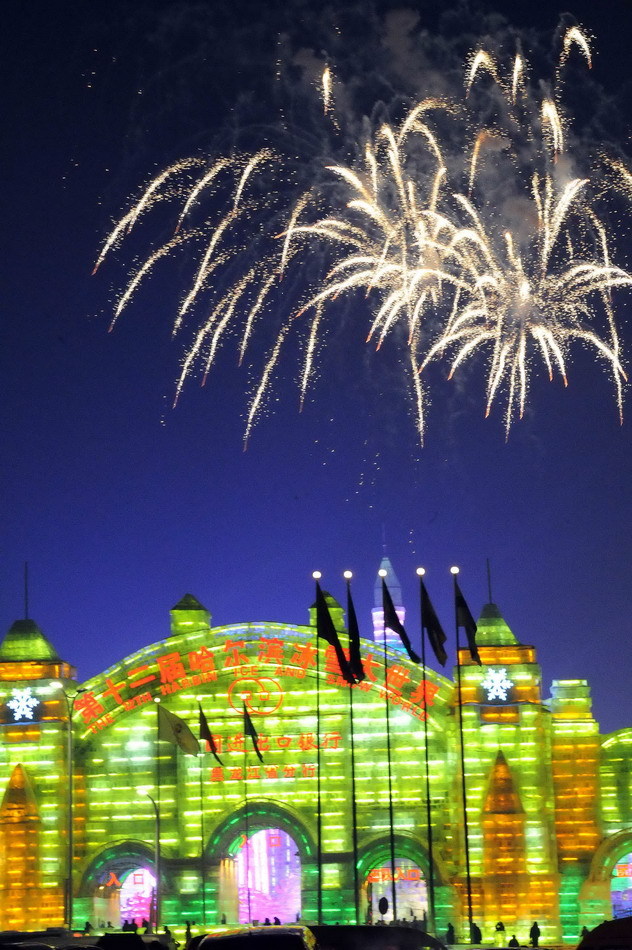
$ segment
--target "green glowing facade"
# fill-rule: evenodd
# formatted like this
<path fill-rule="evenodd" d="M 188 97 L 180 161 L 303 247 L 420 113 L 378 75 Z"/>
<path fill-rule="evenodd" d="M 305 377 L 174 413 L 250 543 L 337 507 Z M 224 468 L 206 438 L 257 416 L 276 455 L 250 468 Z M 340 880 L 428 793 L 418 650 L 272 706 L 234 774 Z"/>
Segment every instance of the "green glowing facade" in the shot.
<path fill-rule="evenodd" d="M 0 707 L 3 796 L 0 808 L 0 929 L 60 925 L 71 914 L 75 924 L 157 916 L 172 927 L 191 919 L 206 927 L 264 917 L 329 923 L 375 920 L 379 897 L 395 898 L 397 917 L 420 918 L 428 908 L 429 861 L 425 767 L 425 717 L 427 712 L 436 932 L 442 934 L 450 921 L 462 935 L 468 925 L 459 718 L 463 717 L 472 916 L 489 940 L 499 919 L 524 941 L 533 920 L 539 920 L 543 942 L 576 942 L 580 931 L 616 914 L 632 913 L 632 728 L 602 738 L 592 714 L 587 681 L 556 680 L 544 699 L 535 648 L 519 643 L 493 604 L 485 605 L 478 623 L 479 667 L 461 650 L 461 704 L 454 680 L 412 663 L 391 639 L 387 644 L 386 691 L 381 610 L 374 609 L 375 638 L 362 640 L 366 680 L 350 689 L 341 678 L 333 649 L 316 638 L 313 611 L 307 626 L 251 623 L 212 628 L 206 609 L 188 594 L 171 611 L 171 633 L 82 684 L 31 620 L 14 623 L 0 646 Z M 200 707 L 213 737 L 215 756 L 204 742 L 197 757 L 158 737 L 156 699 L 199 735 Z M 329 597 L 330 610 L 344 647 L 347 643 L 343 609 Z M 244 728 L 244 702 L 257 732 L 261 762 Z M 155 899 L 156 838 L 159 842 L 159 900 Z M 397 582 L 388 564 L 391 591 Z"/>

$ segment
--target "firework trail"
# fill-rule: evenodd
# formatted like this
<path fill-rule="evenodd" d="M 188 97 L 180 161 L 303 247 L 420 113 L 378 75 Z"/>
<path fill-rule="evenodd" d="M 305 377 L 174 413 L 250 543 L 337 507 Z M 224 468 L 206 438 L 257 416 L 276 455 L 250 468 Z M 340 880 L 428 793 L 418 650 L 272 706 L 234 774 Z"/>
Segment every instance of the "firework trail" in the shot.
<path fill-rule="evenodd" d="M 352 164 L 332 161 L 284 211 L 289 162 L 268 149 L 213 160 L 193 159 L 178 162 L 155 178 L 107 236 L 95 265 L 95 271 L 155 205 L 175 202 L 179 208 L 172 237 L 150 251 L 122 290 L 112 319 L 114 323 L 161 259 L 184 248 L 195 263 L 193 276 L 174 317 L 174 333 L 197 314 L 199 324 L 185 353 L 176 385 L 176 399 L 188 377 L 201 370 L 204 380 L 227 337 L 236 335 L 241 364 L 258 325 L 282 314 L 247 411 L 245 436 L 247 440 L 273 383 L 283 345 L 291 330 L 299 328 L 306 334 L 299 385 L 301 405 L 314 375 L 318 351 L 345 297 L 365 299 L 366 304 L 353 310 L 368 317 L 366 339 L 379 349 L 388 336 L 406 350 L 404 359 L 419 438 L 423 442 L 426 408 L 423 369 L 435 360 L 450 360 L 450 378 L 465 361 L 482 353 L 487 365 L 486 414 L 502 395 L 505 401 L 505 431 L 524 410 L 538 356 L 551 379 L 557 370 L 566 385 L 569 348 L 577 342 L 592 350 L 612 374 L 620 414 L 625 376 L 614 317 L 613 290 L 632 285 L 632 275 L 615 264 L 601 207 L 609 196 L 631 191 L 632 175 L 622 162 L 610 160 L 607 179 L 569 173 L 569 119 L 561 104 L 563 69 L 575 50 L 591 66 L 590 40 L 575 26 L 565 30 L 552 90 L 536 98 L 527 88 L 528 64 L 519 50 L 507 71 L 488 50 L 479 49 L 468 59 L 461 101 L 429 97 L 408 108 L 399 123 L 380 122 L 357 151 L 362 157 Z M 506 187 L 506 179 L 531 209 L 517 226 L 496 206 L 494 181 Z M 332 111 L 332 72 L 327 64 L 321 79 L 324 115 Z M 482 97 L 494 102 L 497 119 L 478 122 L 476 108 Z M 464 129 L 462 148 L 454 149 L 455 130 Z"/>

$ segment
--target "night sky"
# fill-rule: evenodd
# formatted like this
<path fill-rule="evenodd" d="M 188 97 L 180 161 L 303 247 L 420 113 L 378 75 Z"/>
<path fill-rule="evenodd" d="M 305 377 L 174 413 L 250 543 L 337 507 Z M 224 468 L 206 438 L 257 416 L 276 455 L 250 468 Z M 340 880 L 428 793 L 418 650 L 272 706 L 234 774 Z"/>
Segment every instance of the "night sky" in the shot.
<path fill-rule="evenodd" d="M 318 93 L 311 114 L 303 105 L 308 78 L 298 64 L 330 58 L 359 126 L 376 96 L 414 96 L 414 88 L 395 90 L 383 37 L 397 4 L 278 2 L 16 2 L 3 3 L 2 72 L 1 432 L 0 625 L 3 631 L 24 612 L 23 565 L 29 563 L 29 613 L 83 680 L 168 633 L 169 609 L 188 591 L 210 609 L 214 625 L 251 621 L 307 622 L 315 568 L 323 571 L 323 587 L 343 599 L 342 570 L 354 571 L 354 597 L 363 633 L 369 634 L 375 574 L 385 550 L 401 582 L 411 638 L 419 642 L 416 567 L 426 567 L 428 588 L 453 643 L 450 565 L 461 566 L 461 586 L 475 616 L 487 598 L 486 558 L 491 562 L 493 597 L 519 640 L 536 645 L 547 691 L 552 678 L 588 678 L 602 733 L 632 724 L 629 702 L 632 528 L 632 462 L 629 396 L 620 426 L 611 379 L 588 351 L 572 349 L 568 389 L 537 374 L 525 416 L 505 438 L 501 405 L 485 420 L 484 364 L 474 361 L 451 383 L 442 368 L 434 372 L 425 444 L 420 449 L 395 347 L 366 347 L 366 313 L 348 302 L 333 314 L 314 385 L 302 413 L 298 413 L 298 344 L 290 343 L 265 411 L 243 452 L 244 417 L 250 392 L 275 333 L 256 340 L 250 367 L 237 367 L 236 344 L 225 345 L 204 389 L 191 379 L 175 409 L 171 408 L 185 337 L 170 337 L 174 308 L 187 286 L 186 260 L 167 263 L 143 289 L 109 334 L 114 301 L 153 227 L 167 229 L 167 218 L 148 221 L 142 236 L 91 276 L 97 253 L 112 223 L 154 174 L 181 157 L 282 144 L 279 109 L 291 125 L 290 148 L 316 166 L 328 161 L 317 127 Z M 550 50 L 561 13 L 571 13 L 596 39 L 592 74 L 572 63 L 569 97 L 580 124 L 577 141 L 601 139 L 632 164 L 631 4 L 626 0 L 559 6 L 547 3 L 410 4 L 435 63 L 450 79 L 477 36 L 506 36 L 509 24 L 523 35 L 523 50 Z M 610 226 L 618 265 L 631 267 L 630 201 Z M 631 367 L 630 292 L 614 294 L 625 365 Z M 409 86 L 420 79 L 411 62 Z"/>

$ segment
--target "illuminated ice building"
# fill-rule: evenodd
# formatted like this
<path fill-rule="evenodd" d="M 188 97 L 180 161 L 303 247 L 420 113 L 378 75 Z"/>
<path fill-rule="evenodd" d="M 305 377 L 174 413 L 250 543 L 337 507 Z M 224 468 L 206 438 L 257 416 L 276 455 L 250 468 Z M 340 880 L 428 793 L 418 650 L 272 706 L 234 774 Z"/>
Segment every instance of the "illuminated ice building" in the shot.
<path fill-rule="evenodd" d="M 374 637 L 361 640 L 365 680 L 351 688 L 341 678 L 334 649 L 316 635 L 314 608 L 307 626 L 251 622 L 211 628 L 209 612 L 190 594 L 173 607 L 168 634 L 82 684 L 32 620 L 16 621 L 0 643 L 1 798 L 0 809 L 0 929 L 60 926 L 71 913 L 75 925 L 156 917 L 173 927 L 190 920 L 201 926 L 269 919 L 335 922 L 378 920 L 378 900 L 385 895 L 399 918 L 423 918 L 433 884 L 436 933 L 442 934 L 450 921 L 463 938 L 470 910 L 489 941 L 499 919 L 525 943 L 531 922 L 538 920 L 544 944 L 576 941 L 582 926 L 632 912 L 632 728 L 600 737 L 586 680 L 555 680 L 544 699 L 535 647 L 521 644 L 492 602 L 482 607 L 477 636 L 481 667 L 461 648 L 461 704 L 456 680 L 411 662 L 390 630 L 384 647 L 382 606 L 373 608 Z M 205 739 L 200 755 L 188 754 L 172 740 L 190 741 L 175 730 L 158 738 L 158 701 L 199 736 L 200 706 L 210 729 L 216 754 Z M 348 642 L 343 608 L 327 595 L 330 613 L 344 648 Z M 397 579 L 386 559 L 387 582 L 400 617 L 404 617 Z M 465 783 L 461 771 L 459 715 L 464 737 Z M 259 761 L 248 726 L 258 734 Z"/>

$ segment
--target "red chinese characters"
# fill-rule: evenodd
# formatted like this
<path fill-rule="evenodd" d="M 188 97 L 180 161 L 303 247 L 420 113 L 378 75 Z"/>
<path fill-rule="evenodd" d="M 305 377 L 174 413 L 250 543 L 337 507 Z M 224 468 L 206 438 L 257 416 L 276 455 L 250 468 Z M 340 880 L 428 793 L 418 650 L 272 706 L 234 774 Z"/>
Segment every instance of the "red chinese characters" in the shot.
<path fill-rule="evenodd" d="M 281 677 L 303 678 L 314 673 L 318 665 L 317 644 L 313 637 L 304 641 L 287 640 L 280 636 L 246 637 L 242 639 L 227 639 L 213 647 L 202 645 L 197 649 L 172 650 L 156 655 L 137 655 L 127 671 L 114 672 L 104 679 L 101 690 L 92 689 L 77 697 L 76 708 L 86 725 L 95 731 L 110 723 L 118 709 L 129 711 L 153 700 L 156 694 L 165 696 L 226 677 L 238 691 L 246 679 L 252 679 L 254 686 L 246 685 L 266 707 L 259 710 L 266 715 L 274 698 L 279 708 L 293 687 L 281 681 Z M 433 705 L 439 687 L 429 680 L 418 681 L 416 672 L 404 659 L 387 666 L 385 684 L 388 701 L 418 719 L 425 719 L 427 707 Z M 294 750 L 308 753 L 318 748 L 314 734 L 304 733 L 300 735 L 259 735 L 259 748 L 264 753 L 273 750 Z M 364 680 L 352 688 L 361 692 L 384 689 L 384 663 L 378 649 L 363 656 Z M 350 688 L 343 678 L 334 648 L 329 645 L 323 650 L 320 671 L 327 681 L 345 690 Z M 321 749 L 337 749 L 342 741 L 341 734 L 321 735 Z M 223 736 L 223 750 L 242 751 L 244 738 Z M 222 751 L 222 736 L 215 736 L 216 747 Z M 241 709 L 241 697 L 238 708 L 233 705 L 229 715 Z M 272 668 L 279 682 L 270 680 Z"/>

